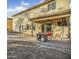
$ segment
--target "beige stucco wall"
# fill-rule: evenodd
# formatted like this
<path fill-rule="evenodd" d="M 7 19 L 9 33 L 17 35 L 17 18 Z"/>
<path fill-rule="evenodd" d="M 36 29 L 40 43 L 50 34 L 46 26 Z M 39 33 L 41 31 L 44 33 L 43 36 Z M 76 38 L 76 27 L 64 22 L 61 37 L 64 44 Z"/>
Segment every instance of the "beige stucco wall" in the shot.
<path fill-rule="evenodd" d="M 68 33 L 68 27 L 55 26 L 52 30 L 53 30 L 53 34 L 52 39 L 60 40 L 64 39 L 62 40 L 67 39 L 68 39 L 68 35 L 67 37 Z"/>
<path fill-rule="evenodd" d="M 16 21 L 19 19 L 15 17 L 13 17 L 13 31 L 15 32 L 19 32 L 18 26 L 17 28 L 16 26 Z"/>
<path fill-rule="evenodd" d="M 48 14 L 57 12 L 65 10 L 70 9 L 70 7 L 69 0 L 56 0 L 52 2 L 51 2 L 44 5 L 38 7 L 29 11 L 29 15 L 30 13 L 29 18 L 32 18 L 42 16 Z M 54 3 L 56 1 L 56 9 L 55 9 L 48 11 L 48 5 L 49 4 Z M 43 8 L 47 9 L 47 12 L 40 12 L 42 8 Z"/>
<path fill-rule="evenodd" d="M 57 12 L 65 10 L 70 9 L 69 0 L 56 0 L 56 9 L 52 10 L 42 13 L 40 12 L 42 8 L 46 8 L 47 10 L 47 5 L 51 3 L 53 2 L 51 2 L 36 8 L 29 11 L 28 10 L 29 15 L 30 13 L 29 18 L 42 16 L 48 14 Z M 23 14 L 24 13 L 20 14 L 19 15 L 14 17 L 13 24 L 14 25 L 13 28 L 14 31 L 19 31 L 19 29 L 15 27 L 16 23 L 16 21 L 17 21 L 19 17 L 24 17 Z M 33 30 L 33 35 L 36 36 L 36 33 L 41 32 L 41 24 L 35 23 L 36 27 L 36 30 Z M 56 35 L 56 34 L 61 32 L 62 30 L 62 28 L 57 26 L 56 25 L 54 29 L 51 29 L 54 31 L 53 36 L 54 38 Z M 31 35 L 32 34 L 32 30 L 30 29 L 28 30 L 23 31 L 23 33 L 27 35 Z M 31 21 L 28 21 L 28 18 L 24 18 L 24 20 L 22 24 L 25 25 L 28 23 L 29 24 L 31 24 Z M 64 35 L 63 35 L 66 39 L 66 34 L 68 34 L 68 28 L 66 27 L 64 28 L 65 32 L 64 30 Z M 61 37 L 63 36 L 61 35 L 60 35 Z M 60 39 L 59 37 L 58 39 Z M 58 30 L 59 29 L 61 30 Z M 56 31 L 57 30 L 59 31 Z"/>
<path fill-rule="evenodd" d="M 22 30 L 22 32 L 25 36 L 30 35 L 31 35 L 31 27 L 29 30 L 25 29 L 27 30 Z M 30 27 L 32 23 L 30 21 L 29 22 L 27 18 L 25 18 L 22 24 L 23 25 L 27 26 L 25 25 L 30 24 Z"/>

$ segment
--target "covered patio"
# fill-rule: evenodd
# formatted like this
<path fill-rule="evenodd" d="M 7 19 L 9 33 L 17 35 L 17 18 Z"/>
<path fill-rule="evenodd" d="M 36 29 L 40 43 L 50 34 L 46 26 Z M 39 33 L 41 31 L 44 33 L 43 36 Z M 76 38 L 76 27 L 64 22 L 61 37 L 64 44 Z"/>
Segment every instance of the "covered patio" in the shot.
<path fill-rule="evenodd" d="M 67 11 L 58 12 L 54 14 L 47 15 L 38 17 L 36 18 L 32 18 L 28 20 L 32 21 L 32 23 L 41 24 L 40 27 L 41 25 L 40 29 L 41 27 L 41 32 L 47 33 L 45 32 L 51 31 L 52 33 L 52 40 L 60 40 L 71 39 L 69 38 L 70 32 L 70 10 L 65 10 Z M 32 29 L 32 33 L 33 35 L 33 31 Z M 39 30 L 39 29 L 38 28 L 38 30 Z"/>

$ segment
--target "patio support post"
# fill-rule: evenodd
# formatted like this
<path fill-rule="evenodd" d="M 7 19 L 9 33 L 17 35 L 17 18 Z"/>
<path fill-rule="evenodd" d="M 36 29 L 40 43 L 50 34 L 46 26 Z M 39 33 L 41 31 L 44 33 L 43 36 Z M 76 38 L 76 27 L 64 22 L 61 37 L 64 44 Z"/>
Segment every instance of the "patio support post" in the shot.
<path fill-rule="evenodd" d="M 63 40 L 63 36 L 64 30 L 63 21 L 63 17 L 62 19 L 62 36 L 61 40 Z"/>
<path fill-rule="evenodd" d="M 71 39 L 70 28 L 71 24 L 70 26 L 70 17 L 68 17 L 68 36 L 71 41 Z"/>
<path fill-rule="evenodd" d="M 31 29 L 31 34 L 33 38 L 33 20 L 32 22 Z"/>

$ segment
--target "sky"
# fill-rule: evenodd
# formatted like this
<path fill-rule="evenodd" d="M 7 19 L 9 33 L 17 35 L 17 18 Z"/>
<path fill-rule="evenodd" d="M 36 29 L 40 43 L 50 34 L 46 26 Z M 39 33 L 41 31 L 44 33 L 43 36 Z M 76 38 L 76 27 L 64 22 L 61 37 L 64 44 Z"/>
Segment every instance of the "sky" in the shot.
<path fill-rule="evenodd" d="M 43 2 L 45 0 L 7 0 L 7 13 L 8 17 L 10 17 L 15 14 L 27 9 L 35 5 Z"/>

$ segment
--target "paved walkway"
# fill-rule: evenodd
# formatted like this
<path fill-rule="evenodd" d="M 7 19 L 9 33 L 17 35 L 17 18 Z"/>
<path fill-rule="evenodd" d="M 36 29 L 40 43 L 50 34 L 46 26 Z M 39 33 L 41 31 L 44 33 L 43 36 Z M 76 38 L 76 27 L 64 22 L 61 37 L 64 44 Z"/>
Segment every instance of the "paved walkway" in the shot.
<path fill-rule="evenodd" d="M 26 41 L 31 42 L 41 47 L 44 47 L 56 49 L 66 52 L 70 54 L 71 52 L 71 45 L 70 41 L 64 41 L 52 40 L 45 42 L 43 42 L 37 41 L 35 37 L 26 37 L 26 38 L 21 35 L 23 34 L 15 34 L 17 33 L 13 34 L 15 33 L 8 35 L 8 40 L 13 40 L 22 41 Z"/>
<path fill-rule="evenodd" d="M 49 48 L 44 45 L 43 44 L 39 46 L 32 42 L 23 41 L 17 40 L 19 41 L 15 40 L 8 40 L 8 51 L 7 55 L 8 53 L 8 58 L 6 59 L 71 59 L 71 55 L 70 54 L 63 51 L 63 52 L 59 50 L 53 48 Z"/>
<path fill-rule="evenodd" d="M 21 35 L 22 34 L 16 33 L 9 33 L 8 36 L 8 44 L 7 48 L 8 52 L 7 55 L 8 53 L 8 58 L 6 59 L 71 59 L 71 51 L 70 53 L 71 49 L 70 42 L 68 41 L 59 41 L 55 40 L 44 42 L 37 41 L 35 37 L 26 37 L 26 38 Z"/>

